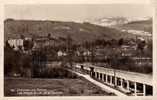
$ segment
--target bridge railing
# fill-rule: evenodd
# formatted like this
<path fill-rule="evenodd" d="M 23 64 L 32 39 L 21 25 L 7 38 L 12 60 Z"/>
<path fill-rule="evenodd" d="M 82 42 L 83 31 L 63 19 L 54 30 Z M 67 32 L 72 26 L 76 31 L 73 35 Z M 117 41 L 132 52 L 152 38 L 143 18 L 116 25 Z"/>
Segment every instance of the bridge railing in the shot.
<path fill-rule="evenodd" d="M 75 66 L 76 68 L 81 70 L 85 72 L 91 76 L 92 77 L 112 87 L 114 87 L 127 94 L 132 94 L 136 96 L 139 95 L 139 96 L 143 95 L 144 96 L 148 95 L 152 95 L 152 89 L 153 91 L 152 82 L 152 75 L 143 74 L 139 73 L 123 71 L 119 70 L 117 70 L 106 68 L 95 66 L 88 64 L 76 64 Z M 93 70 L 90 69 L 93 68 Z M 138 85 L 141 84 L 143 85 Z M 149 91 L 150 93 L 147 92 Z"/>

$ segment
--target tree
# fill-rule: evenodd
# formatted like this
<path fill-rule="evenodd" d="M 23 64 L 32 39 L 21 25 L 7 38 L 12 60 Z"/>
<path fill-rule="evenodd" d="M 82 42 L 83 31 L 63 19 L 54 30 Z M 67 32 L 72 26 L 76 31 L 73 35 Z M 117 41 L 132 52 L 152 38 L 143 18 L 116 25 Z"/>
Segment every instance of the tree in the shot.
<path fill-rule="evenodd" d="M 122 37 L 120 40 L 119 38 L 118 44 L 119 46 L 123 45 L 124 40 L 123 39 Z"/>
<path fill-rule="evenodd" d="M 30 50 L 33 48 L 34 44 L 32 40 L 24 40 L 23 44 L 24 48 L 24 50 L 27 50 L 25 51 Z"/>
<path fill-rule="evenodd" d="M 11 50 L 12 49 L 9 43 L 8 42 L 7 40 L 5 43 L 5 47 L 6 49 L 10 49 Z"/>
<path fill-rule="evenodd" d="M 138 47 L 137 47 L 140 52 L 139 55 L 140 53 L 140 65 L 142 62 L 142 56 L 144 53 L 144 48 L 146 44 L 144 40 L 139 40 L 138 45 Z"/>
<path fill-rule="evenodd" d="M 72 54 L 73 56 L 72 49 L 72 39 L 70 35 L 68 35 L 66 41 L 67 39 L 67 49 L 66 47 L 67 50 L 67 54 L 68 62 L 72 68 Z"/>
<path fill-rule="evenodd" d="M 50 32 L 47 36 L 48 40 L 48 48 L 49 50 L 50 46 L 51 35 Z"/>
<path fill-rule="evenodd" d="M 144 49 L 144 48 L 146 44 L 145 41 L 141 41 L 141 39 L 138 44 L 138 49 L 139 49 L 142 54 Z"/>
<path fill-rule="evenodd" d="M 147 46 L 147 51 L 146 49 L 147 56 L 152 58 L 152 47 L 153 49 L 152 41 L 148 41 Z"/>
<path fill-rule="evenodd" d="M 109 56 L 110 60 L 110 64 L 113 69 L 114 73 L 114 79 L 115 81 L 116 74 L 116 70 L 119 65 L 119 59 L 121 55 L 121 50 L 118 48 L 114 48 L 110 49 L 110 51 L 111 52 Z M 114 84 L 114 86 L 115 86 L 115 85 Z"/>
<path fill-rule="evenodd" d="M 49 39 L 51 38 L 51 34 L 49 33 L 47 36 L 48 40 Z"/>
<path fill-rule="evenodd" d="M 24 35 L 20 35 L 21 40 L 22 39 L 25 39 L 25 36 Z"/>
<path fill-rule="evenodd" d="M 91 62 L 94 63 L 95 59 L 95 54 L 94 43 L 91 43 Z"/>
<path fill-rule="evenodd" d="M 85 41 L 83 44 L 86 49 L 90 49 L 90 45 L 89 41 Z"/>
<path fill-rule="evenodd" d="M 32 60 L 33 62 L 32 65 L 33 63 L 32 70 L 33 77 L 40 76 L 43 71 L 45 70 L 47 61 L 47 56 L 45 50 L 42 48 L 41 48 L 37 50 L 32 53 Z"/>
<path fill-rule="evenodd" d="M 15 73 L 20 73 L 21 70 L 20 70 L 22 66 L 21 55 L 22 54 L 18 51 L 14 51 L 8 44 L 7 42 L 6 45 L 4 48 L 4 72 L 5 76 L 12 76 L 14 72 Z"/>

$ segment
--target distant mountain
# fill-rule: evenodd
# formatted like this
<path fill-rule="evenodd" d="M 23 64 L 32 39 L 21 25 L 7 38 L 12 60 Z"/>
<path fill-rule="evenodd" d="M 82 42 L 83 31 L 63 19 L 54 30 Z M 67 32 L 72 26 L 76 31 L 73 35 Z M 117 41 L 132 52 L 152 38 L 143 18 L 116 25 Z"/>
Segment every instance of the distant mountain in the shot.
<path fill-rule="evenodd" d="M 105 17 L 101 18 L 89 19 L 86 19 L 86 22 L 88 22 L 98 25 L 103 26 L 114 27 L 112 26 L 116 27 L 114 26 L 120 26 L 126 24 L 128 24 L 134 22 L 147 21 L 151 19 L 150 17 L 135 18 L 120 17 Z"/>
<path fill-rule="evenodd" d="M 148 17 L 134 18 L 118 17 L 103 17 L 105 18 L 91 19 L 85 21 L 90 22 L 94 24 L 106 27 L 114 28 L 120 31 L 129 33 L 140 36 L 144 37 L 148 38 L 146 37 L 151 37 L 152 35 L 151 36 L 152 30 L 152 18 Z"/>
<path fill-rule="evenodd" d="M 110 27 L 116 25 L 121 25 L 129 22 L 128 21 L 125 17 L 103 17 L 105 18 L 100 18 L 96 19 L 98 18 L 92 19 L 87 19 L 86 21 L 94 24 L 102 26 L 106 26 Z"/>
<path fill-rule="evenodd" d="M 152 33 L 152 19 L 147 19 L 149 20 L 145 20 L 135 21 L 129 22 L 126 24 L 116 26 L 116 28 L 121 29 L 122 29 L 125 30 L 123 29 L 128 30 L 136 30 L 143 31 L 147 32 Z"/>
<path fill-rule="evenodd" d="M 48 36 L 46 35 L 51 34 L 51 36 L 59 39 L 61 38 L 65 39 L 69 34 L 71 36 L 73 41 L 77 43 L 81 43 L 84 41 L 92 41 L 98 39 L 104 39 L 108 40 L 112 39 L 129 38 L 135 38 L 136 36 L 132 34 L 128 34 L 127 32 L 123 32 L 116 29 L 107 27 L 103 27 L 98 25 L 87 23 L 66 22 L 56 21 L 43 21 L 37 20 L 39 21 L 29 20 L 12 20 L 8 19 L 4 21 L 4 39 L 6 40 L 9 38 L 19 38 L 21 34 L 27 37 L 44 36 Z"/>

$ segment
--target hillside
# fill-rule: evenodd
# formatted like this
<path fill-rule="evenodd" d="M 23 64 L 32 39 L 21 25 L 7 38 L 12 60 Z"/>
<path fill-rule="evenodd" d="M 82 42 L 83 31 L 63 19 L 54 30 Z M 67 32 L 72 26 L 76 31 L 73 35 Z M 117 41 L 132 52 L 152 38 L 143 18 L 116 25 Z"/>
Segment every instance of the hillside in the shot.
<path fill-rule="evenodd" d="M 23 33 L 23 35 L 28 37 L 41 36 L 46 36 L 50 33 L 52 37 L 59 38 L 66 38 L 69 34 L 75 42 L 80 43 L 84 41 L 92 41 L 99 38 L 108 40 L 112 39 L 127 38 L 135 38 L 135 35 L 130 34 L 122 32 L 118 30 L 112 28 L 104 27 L 88 23 L 80 23 L 70 22 L 52 21 L 43 21 L 25 20 L 13 20 L 7 19 L 9 20 L 5 20 L 4 25 L 5 26 L 4 29 L 5 33 L 4 36 L 6 41 L 9 38 L 17 38 L 21 36 Z"/>
<path fill-rule="evenodd" d="M 126 24 L 121 25 L 117 26 L 116 27 L 116 28 L 121 29 L 130 30 L 134 30 L 145 31 L 151 33 L 152 33 L 152 21 L 150 18 L 149 20 L 137 21 L 133 21 Z"/>

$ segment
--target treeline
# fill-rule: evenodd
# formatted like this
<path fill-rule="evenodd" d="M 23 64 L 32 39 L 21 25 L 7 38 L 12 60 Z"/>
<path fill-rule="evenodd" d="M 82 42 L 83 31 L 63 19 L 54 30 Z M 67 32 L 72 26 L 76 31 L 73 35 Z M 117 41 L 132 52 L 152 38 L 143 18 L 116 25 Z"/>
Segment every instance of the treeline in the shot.
<path fill-rule="evenodd" d="M 25 76 L 30 77 L 31 77 L 31 69 L 33 65 L 32 64 L 32 59 L 31 55 L 29 55 L 25 54 L 20 51 L 16 51 L 12 49 L 14 48 L 10 47 L 10 46 L 7 42 L 6 45 L 4 48 L 4 72 L 5 76 L 20 76 L 18 75 L 25 77 Z"/>
<path fill-rule="evenodd" d="M 64 45 L 52 46 L 46 46 L 42 47 L 37 50 L 33 51 L 32 50 L 30 54 L 23 53 L 20 48 L 18 51 L 13 50 L 13 49 L 6 41 L 6 44 L 4 48 L 4 72 L 5 76 L 17 76 L 19 75 L 25 77 L 37 77 L 41 76 L 46 75 L 45 73 L 47 73 L 46 66 L 46 62 L 51 61 L 59 61 L 72 64 L 74 62 L 80 62 L 80 63 L 84 62 L 99 63 L 99 62 L 106 63 L 108 67 L 115 67 L 116 65 L 116 69 L 121 69 L 125 70 L 134 71 L 145 73 L 151 73 L 152 71 L 152 65 L 145 63 L 147 64 L 139 65 L 135 63 L 137 62 L 131 58 L 133 57 L 122 56 L 123 51 L 121 51 L 121 46 L 123 45 L 127 45 L 131 47 L 130 41 L 132 41 L 137 47 L 137 49 L 133 51 L 128 51 L 135 55 L 135 57 L 140 57 L 140 58 L 144 57 L 148 57 L 152 58 L 152 41 L 143 41 L 137 40 L 139 41 L 131 40 L 126 40 L 122 38 L 118 40 L 113 39 L 111 40 L 98 39 L 94 41 L 86 41 L 82 43 L 84 44 L 74 44 L 72 39 L 69 35 L 65 40 L 65 44 Z M 24 41 L 24 50 L 31 50 L 33 46 L 33 41 Z M 57 52 L 60 50 L 67 54 L 66 56 L 58 57 Z M 87 51 L 91 52 L 89 56 L 83 54 L 83 53 Z M 100 48 L 104 49 L 101 52 L 96 50 Z M 80 55 L 79 56 L 75 53 L 79 51 Z M 101 53 L 101 55 L 96 55 L 97 53 Z M 48 35 L 49 38 L 52 35 Z M 48 77 L 52 75 L 46 74 L 48 75 Z"/>
<path fill-rule="evenodd" d="M 35 51 L 32 51 L 29 55 L 28 53 L 24 53 L 20 50 L 15 51 L 13 47 L 11 47 L 6 41 L 6 44 L 4 48 L 4 76 L 7 77 L 21 77 L 38 78 L 77 78 L 78 76 L 70 72 L 64 68 L 66 66 L 64 65 L 57 65 L 52 68 L 47 66 L 48 60 L 48 54 L 50 53 L 52 57 L 53 53 L 52 55 L 51 53 L 45 50 L 49 48 L 41 48 Z M 30 46 L 25 46 L 28 47 Z"/>

